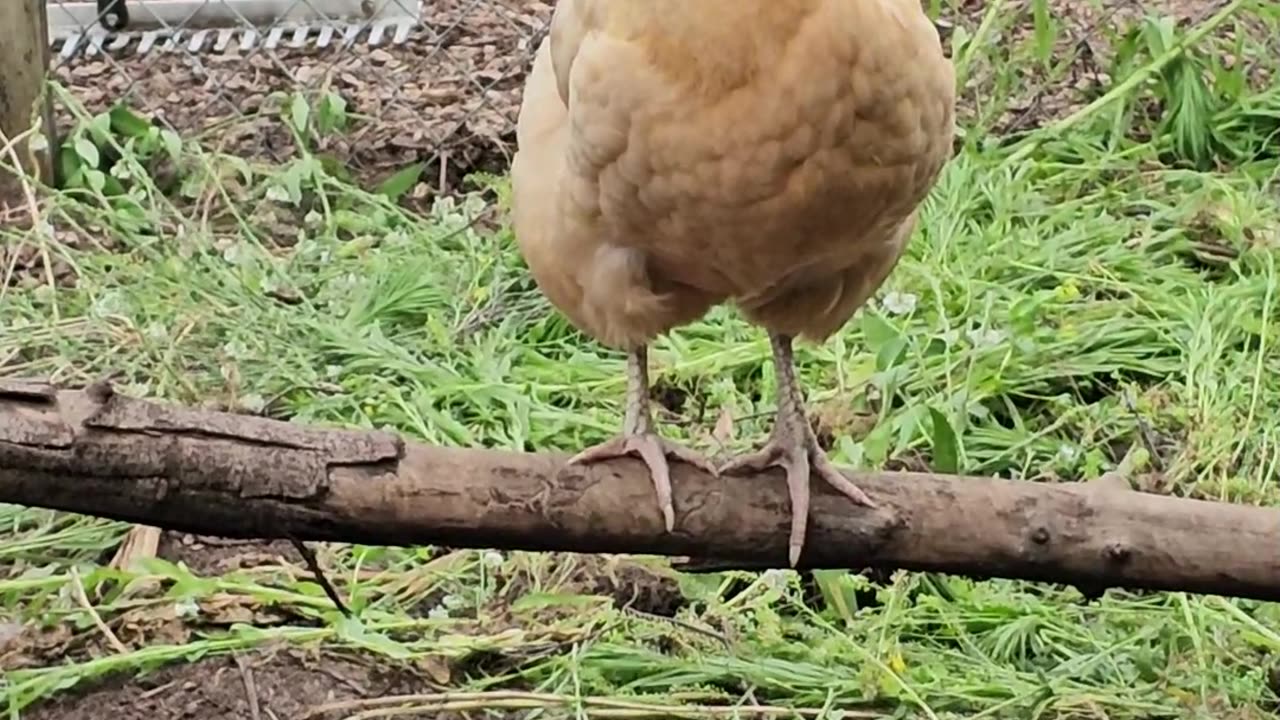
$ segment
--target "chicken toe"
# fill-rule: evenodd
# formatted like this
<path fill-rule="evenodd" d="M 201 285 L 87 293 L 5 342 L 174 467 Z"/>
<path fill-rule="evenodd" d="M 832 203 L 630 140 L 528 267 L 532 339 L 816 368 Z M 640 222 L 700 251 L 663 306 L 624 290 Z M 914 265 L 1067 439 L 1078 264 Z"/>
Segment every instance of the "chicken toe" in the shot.
<path fill-rule="evenodd" d="M 641 347 L 628 353 L 628 383 L 625 418 L 621 435 L 583 450 L 569 460 L 569 464 L 582 464 L 601 461 L 633 454 L 639 456 L 649 469 L 666 529 L 670 533 L 674 528 L 674 514 L 668 457 L 685 462 L 713 475 L 718 474 L 714 465 L 702 455 L 675 442 L 662 437 L 654 431 L 648 396 L 647 348 Z"/>
<path fill-rule="evenodd" d="M 810 477 L 814 472 L 829 484 L 857 504 L 875 508 L 875 503 L 832 464 L 820 446 L 806 417 L 802 397 L 795 376 L 790 336 L 770 333 L 777 379 L 777 408 L 774 427 L 768 441 L 760 450 L 734 458 L 720 468 L 720 473 L 728 475 L 749 471 L 760 472 L 774 466 L 785 469 L 792 508 L 792 518 L 789 542 L 789 563 L 794 567 L 798 562 L 805 540 L 810 502 Z"/>
<path fill-rule="evenodd" d="M 685 462 L 712 474 L 716 474 L 716 469 L 705 457 L 681 445 L 651 432 L 624 434 L 584 450 L 569 460 L 570 464 L 595 462 L 632 454 L 637 454 L 649 469 L 667 532 L 674 530 L 674 512 L 669 469 L 668 456 Z"/>

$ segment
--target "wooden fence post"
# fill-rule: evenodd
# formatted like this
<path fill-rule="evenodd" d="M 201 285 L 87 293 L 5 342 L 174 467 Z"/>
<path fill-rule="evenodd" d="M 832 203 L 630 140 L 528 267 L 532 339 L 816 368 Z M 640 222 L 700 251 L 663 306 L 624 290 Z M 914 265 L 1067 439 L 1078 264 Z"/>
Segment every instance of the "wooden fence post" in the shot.
<path fill-rule="evenodd" d="M 30 128 L 37 101 L 43 103 L 39 113 L 40 121 L 48 146 L 39 152 L 33 152 L 26 141 L 14 145 L 23 172 L 36 176 L 43 182 L 52 182 L 51 149 L 54 145 L 50 100 L 43 92 L 49 66 L 47 21 L 45 0 L 0 0 L 0 133 L 0 149 Z M 0 205 L 12 198 L 18 179 L 0 167 Z M 0 160 L 5 168 L 13 164 L 13 157 L 6 150 Z"/>

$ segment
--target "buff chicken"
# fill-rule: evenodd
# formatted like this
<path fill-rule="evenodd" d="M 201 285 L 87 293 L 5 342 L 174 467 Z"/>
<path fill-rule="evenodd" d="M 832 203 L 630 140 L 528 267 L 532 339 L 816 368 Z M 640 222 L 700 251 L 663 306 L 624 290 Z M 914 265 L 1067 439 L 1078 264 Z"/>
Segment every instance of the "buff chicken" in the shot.
<path fill-rule="evenodd" d="M 874 501 L 832 465 L 809 424 L 793 361 L 793 339 L 823 341 L 841 328 L 882 284 L 905 250 L 921 204 L 952 152 L 955 77 L 935 28 L 916 0 L 559 0 L 525 86 L 512 171 L 513 226 L 520 251 L 540 291 L 582 332 L 628 354 L 625 416 L 619 436 L 574 455 L 570 463 L 588 463 L 633 453 L 648 467 L 668 532 L 675 526 L 668 457 L 717 473 L 707 458 L 658 434 L 648 404 L 647 347 L 657 335 L 697 320 L 716 304 L 728 302 L 768 333 L 777 377 L 776 417 L 763 449 L 729 461 L 718 472 L 728 474 L 780 466 L 786 474 L 792 508 L 789 559 L 796 566 L 805 540 L 812 474 L 857 503 L 874 507 Z"/>

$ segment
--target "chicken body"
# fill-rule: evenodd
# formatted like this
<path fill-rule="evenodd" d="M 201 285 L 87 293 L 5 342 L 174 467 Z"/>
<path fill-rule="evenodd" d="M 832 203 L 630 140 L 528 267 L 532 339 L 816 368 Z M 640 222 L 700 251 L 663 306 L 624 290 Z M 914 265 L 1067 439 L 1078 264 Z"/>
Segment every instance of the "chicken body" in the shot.
<path fill-rule="evenodd" d="M 793 337 L 823 341 L 846 323 L 884 281 L 906 248 L 917 210 L 952 152 L 955 79 L 934 27 L 914 0 L 560 0 L 526 85 L 518 123 L 518 150 L 512 168 L 515 235 L 538 287 L 575 326 L 602 343 L 629 351 L 627 414 L 620 437 L 575 456 L 580 463 L 635 452 L 649 465 L 668 529 L 674 525 L 666 455 L 709 468 L 704 458 L 655 434 L 647 403 L 646 347 L 656 335 L 699 318 L 713 305 L 729 301 L 769 333 L 778 375 L 778 412 L 773 433 L 763 450 L 731 462 L 723 471 L 785 467 L 793 505 L 791 560 L 795 565 L 805 536 L 811 468 L 856 502 L 872 501 L 830 465 L 808 426 L 790 355 Z"/>

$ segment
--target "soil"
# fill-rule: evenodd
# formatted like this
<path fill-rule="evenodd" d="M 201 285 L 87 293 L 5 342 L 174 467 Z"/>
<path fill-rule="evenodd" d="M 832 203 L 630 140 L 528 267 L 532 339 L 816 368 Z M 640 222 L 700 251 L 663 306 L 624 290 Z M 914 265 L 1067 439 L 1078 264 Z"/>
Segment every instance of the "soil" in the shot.
<path fill-rule="evenodd" d="M 442 691 L 439 667 L 398 664 L 388 658 L 293 647 L 275 647 L 231 657 L 220 656 L 167 666 L 142 676 L 115 676 L 81 686 L 22 710 L 24 720 L 97 720 L 106 716 L 122 720 L 186 720 L 299 718 L 320 704 L 401 694 Z M 657 619 L 673 616 L 686 602 L 673 576 L 621 556 L 576 556 L 556 584 L 566 591 L 611 597 L 616 605 Z M 300 576 L 308 573 L 295 549 L 288 542 L 237 541 L 165 531 L 157 554 L 170 561 L 183 563 L 199 576 L 212 576 L 239 569 L 283 567 Z M 29 627 L 0 624 L 0 664 L 7 668 L 44 667 L 74 658 L 111 653 L 95 632 L 78 632 L 66 627 L 40 634 Z M 188 642 L 201 631 L 168 612 L 152 607 L 110 620 L 117 637 L 129 648 Z M 225 596 L 201 604 L 207 630 L 244 622 L 263 627 L 306 620 L 247 600 Z M 494 598 L 496 623 L 509 623 L 501 609 L 525 591 L 531 580 L 517 575 L 508 583 L 502 596 Z M 441 598 L 427 597 L 412 611 L 425 615 Z M 311 548 L 323 559 L 323 544 L 311 543 Z M 462 717 L 454 714 L 433 714 L 440 718 Z M 319 715 L 314 720 L 326 720 L 337 715 Z M 466 664 L 450 669 L 466 673 Z"/>
<path fill-rule="evenodd" d="M 410 31 L 403 44 L 359 42 L 345 49 L 337 41 L 324 48 L 257 45 L 243 52 L 235 41 L 219 52 L 211 42 L 195 53 L 186 48 L 138 54 L 136 42 L 115 50 L 55 57 L 57 77 L 90 112 L 99 113 L 122 101 L 135 111 L 188 137 L 200 137 L 204 145 L 243 157 L 279 160 L 293 154 L 293 140 L 280 119 L 281 101 L 272 94 L 332 90 L 344 98 L 355 125 L 323 149 L 359 178 L 374 179 L 421 160 L 430 164 L 426 176 L 436 192 L 451 192 L 468 172 L 505 170 L 510 160 L 523 79 L 552 12 L 550 5 L 532 0 L 434 0 L 429 17 Z M 71 117 L 64 107 L 57 112 L 60 128 L 70 127 Z"/>
<path fill-rule="evenodd" d="M 199 536 L 166 531 L 162 534 L 157 556 L 170 561 L 183 563 L 196 575 L 213 576 L 236 570 L 287 563 L 303 567 L 303 559 L 291 543 L 284 541 L 248 541 Z"/>
<path fill-rule="evenodd" d="M 326 703 L 432 691 L 429 681 L 412 669 L 389 667 L 386 659 L 282 649 L 230 657 L 217 657 L 166 667 L 136 678 L 116 677 L 82 692 L 25 710 L 22 717 L 31 720 L 206 720 L 287 720 L 303 716 Z M 331 720 L 336 714 L 315 715 L 313 720 Z M 438 718 L 460 717 L 452 713 Z"/>

